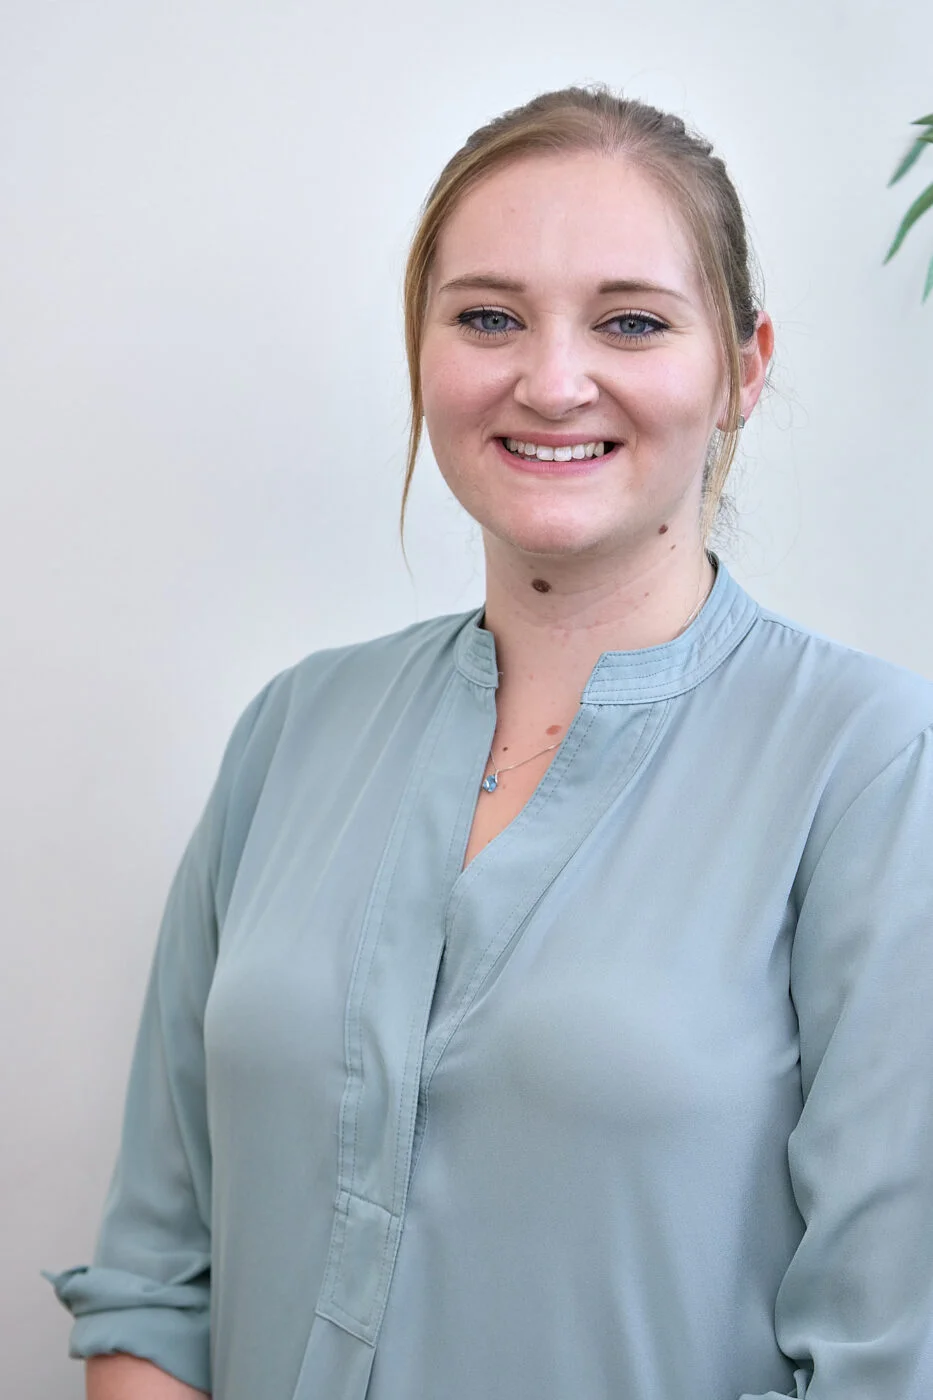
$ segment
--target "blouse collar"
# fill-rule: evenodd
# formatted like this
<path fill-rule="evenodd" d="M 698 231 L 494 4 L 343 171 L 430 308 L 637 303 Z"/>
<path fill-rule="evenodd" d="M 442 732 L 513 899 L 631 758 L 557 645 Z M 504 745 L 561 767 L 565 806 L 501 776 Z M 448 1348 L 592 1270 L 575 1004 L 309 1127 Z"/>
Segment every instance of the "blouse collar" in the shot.
<path fill-rule="evenodd" d="M 582 703 L 596 705 L 649 703 L 672 698 L 701 684 L 735 649 L 750 630 L 759 613 L 759 607 L 731 576 L 725 566 L 713 555 L 716 571 L 715 582 L 701 611 L 685 631 L 667 643 L 642 649 L 603 652 L 596 664 L 582 695 Z M 490 689 L 498 686 L 498 674 L 493 634 L 482 626 L 484 606 L 469 614 L 455 643 L 456 666 L 468 680 Z"/>

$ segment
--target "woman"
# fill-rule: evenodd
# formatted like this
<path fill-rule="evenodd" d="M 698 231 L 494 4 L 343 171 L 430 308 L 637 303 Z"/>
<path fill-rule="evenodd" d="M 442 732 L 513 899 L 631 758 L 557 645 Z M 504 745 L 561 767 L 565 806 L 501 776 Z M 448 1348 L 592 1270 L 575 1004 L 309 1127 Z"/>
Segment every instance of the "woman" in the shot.
<path fill-rule="evenodd" d="M 933 692 L 925 682 L 763 612 L 704 547 L 740 428 L 758 400 L 773 344 L 771 320 L 753 303 L 740 207 L 721 162 L 676 119 L 598 90 L 547 94 L 475 133 L 440 176 L 412 245 L 405 288 L 413 405 L 409 481 L 423 416 L 443 476 L 484 533 L 486 608 L 313 657 L 272 681 L 241 718 L 168 900 L 132 1071 L 123 1141 L 94 1264 L 53 1280 L 76 1317 L 72 1352 L 87 1358 L 91 1399 L 367 1400 L 619 1400 L 919 1400 L 933 1392 L 933 1125 L 930 909 L 933 905 Z"/>

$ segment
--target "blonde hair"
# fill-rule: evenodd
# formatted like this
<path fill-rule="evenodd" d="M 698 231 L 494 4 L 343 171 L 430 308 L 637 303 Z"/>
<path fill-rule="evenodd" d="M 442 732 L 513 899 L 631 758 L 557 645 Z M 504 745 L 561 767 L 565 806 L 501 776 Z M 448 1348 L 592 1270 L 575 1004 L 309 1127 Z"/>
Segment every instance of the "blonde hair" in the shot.
<path fill-rule="evenodd" d="M 681 119 L 640 102 L 619 97 L 603 86 L 569 88 L 544 94 L 500 116 L 474 132 L 447 163 L 428 195 L 409 249 L 404 282 L 405 337 L 411 396 L 408 452 L 399 526 L 404 533 L 405 513 L 422 432 L 423 409 L 420 362 L 430 276 L 440 233 L 461 199 L 482 180 L 503 166 L 529 155 L 590 151 L 609 156 L 623 155 L 657 181 L 672 200 L 692 240 L 704 293 L 716 322 L 729 387 L 725 426 L 716 436 L 705 471 L 702 528 L 706 538 L 715 519 L 738 443 L 742 347 L 755 333 L 758 307 L 752 288 L 748 242 L 740 201 L 722 160 L 712 154 L 712 144 L 688 130 Z"/>

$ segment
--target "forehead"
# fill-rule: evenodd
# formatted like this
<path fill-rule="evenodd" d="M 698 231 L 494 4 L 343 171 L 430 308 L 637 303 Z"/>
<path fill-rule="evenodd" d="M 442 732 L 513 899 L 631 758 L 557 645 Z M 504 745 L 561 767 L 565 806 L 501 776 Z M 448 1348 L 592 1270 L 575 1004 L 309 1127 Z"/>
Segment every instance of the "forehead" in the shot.
<path fill-rule="evenodd" d="M 643 280 L 669 286 L 699 300 L 700 294 L 690 241 L 678 211 L 660 186 L 624 157 L 585 152 L 525 156 L 495 171 L 462 198 L 444 225 L 438 241 L 433 280 L 435 285 L 468 272 L 496 272 L 526 283 L 580 283 L 581 287 L 613 279 Z"/>

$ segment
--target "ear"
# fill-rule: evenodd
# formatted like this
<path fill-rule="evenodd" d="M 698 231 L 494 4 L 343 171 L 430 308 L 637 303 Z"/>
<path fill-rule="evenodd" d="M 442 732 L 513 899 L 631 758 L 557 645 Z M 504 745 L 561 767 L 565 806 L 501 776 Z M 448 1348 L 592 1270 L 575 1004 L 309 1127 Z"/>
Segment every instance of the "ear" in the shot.
<path fill-rule="evenodd" d="M 774 332 L 772 319 L 762 310 L 758 315 L 752 336 L 740 349 L 740 371 L 741 379 L 739 412 L 744 420 L 748 419 L 763 389 L 774 346 Z M 724 392 L 721 417 L 725 415 L 728 395 Z M 717 422 L 718 429 L 723 430 L 725 425 L 721 420 Z"/>
<path fill-rule="evenodd" d="M 754 334 L 740 350 L 741 375 L 740 412 L 747 421 L 755 406 L 765 384 L 768 367 L 774 351 L 774 329 L 772 320 L 764 310 L 758 313 Z"/>

